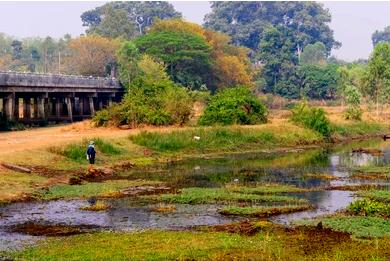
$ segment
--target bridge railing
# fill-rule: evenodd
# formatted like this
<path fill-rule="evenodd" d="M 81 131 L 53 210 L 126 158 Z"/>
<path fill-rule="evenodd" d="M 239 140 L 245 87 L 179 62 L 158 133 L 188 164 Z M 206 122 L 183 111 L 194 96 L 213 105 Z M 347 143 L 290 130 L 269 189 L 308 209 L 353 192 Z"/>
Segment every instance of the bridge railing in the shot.
<path fill-rule="evenodd" d="M 74 75 L 54 74 L 29 73 L 17 72 L 12 72 L 0 71 L 0 86 L 7 86 L 46 87 L 75 87 L 108 88 L 122 88 L 118 80 L 114 78 L 110 77 L 103 77 L 81 76 Z"/>

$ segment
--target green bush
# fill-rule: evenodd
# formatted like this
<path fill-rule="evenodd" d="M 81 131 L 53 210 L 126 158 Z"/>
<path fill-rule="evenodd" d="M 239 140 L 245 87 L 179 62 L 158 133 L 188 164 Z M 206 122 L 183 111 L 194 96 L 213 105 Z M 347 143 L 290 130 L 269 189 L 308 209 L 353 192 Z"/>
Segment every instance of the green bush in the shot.
<path fill-rule="evenodd" d="M 136 127 L 141 124 L 156 125 L 166 125 L 177 124 L 181 125 L 187 122 L 191 116 L 193 101 L 189 94 L 188 90 L 182 87 L 177 85 L 171 81 L 165 72 L 164 66 L 154 61 L 149 56 L 144 56 L 139 63 L 139 67 L 140 73 L 131 83 L 125 96 L 122 102 L 97 113 L 93 120 L 96 126 L 114 125 L 116 126 L 126 124 Z"/>
<path fill-rule="evenodd" d="M 310 108 L 306 102 L 301 102 L 295 106 L 292 110 L 292 115 L 291 120 L 297 124 L 316 131 L 323 135 L 325 137 L 329 137 L 331 133 L 331 129 L 329 119 L 327 118 L 324 110 L 320 108 Z"/>
<path fill-rule="evenodd" d="M 199 120 L 199 125 L 207 125 L 220 124 L 224 125 L 239 124 L 254 124 L 265 123 L 267 120 L 267 110 L 265 106 L 252 94 L 248 88 L 242 87 L 236 87 L 223 90 L 211 98 L 209 103 L 204 113 Z"/>
<path fill-rule="evenodd" d="M 357 87 L 351 85 L 347 85 L 344 91 L 345 97 L 346 102 L 348 106 L 346 110 L 345 111 L 345 118 L 348 120 L 361 120 L 362 112 L 361 107 L 360 109 L 361 98 L 361 94 Z"/>
<path fill-rule="evenodd" d="M 385 203 L 374 201 L 368 199 L 364 199 L 362 200 L 358 200 L 350 204 L 347 209 L 350 213 L 357 215 L 369 216 L 373 216 L 377 215 L 386 217 L 390 216 L 390 205 Z"/>

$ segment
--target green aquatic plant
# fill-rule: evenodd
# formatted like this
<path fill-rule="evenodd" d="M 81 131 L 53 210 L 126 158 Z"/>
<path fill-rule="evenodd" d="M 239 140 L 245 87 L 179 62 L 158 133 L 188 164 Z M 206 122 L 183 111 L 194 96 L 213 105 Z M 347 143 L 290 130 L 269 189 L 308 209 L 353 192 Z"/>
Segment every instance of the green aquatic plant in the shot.
<path fill-rule="evenodd" d="M 347 207 L 347 211 L 352 214 L 358 215 L 369 216 L 377 216 L 375 215 L 387 217 L 390 215 L 390 204 L 379 202 L 368 199 L 363 199 L 361 200 L 357 200 L 352 203 Z"/>

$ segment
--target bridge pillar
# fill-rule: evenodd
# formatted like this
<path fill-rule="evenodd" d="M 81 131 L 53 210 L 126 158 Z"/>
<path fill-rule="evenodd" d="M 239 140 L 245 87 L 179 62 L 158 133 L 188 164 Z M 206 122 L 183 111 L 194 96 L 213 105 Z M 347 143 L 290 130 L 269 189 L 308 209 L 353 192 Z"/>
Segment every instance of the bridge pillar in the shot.
<path fill-rule="evenodd" d="M 112 106 L 113 102 L 111 97 L 109 97 L 108 102 L 108 106 Z"/>
<path fill-rule="evenodd" d="M 95 114 L 94 102 L 93 97 L 89 97 L 89 102 L 90 112 L 91 116 L 94 116 Z"/>
<path fill-rule="evenodd" d="M 72 99 L 68 97 L 66 99 L 65 97 L 65 102 L 67 106 L 67 110 L 70 121 L 73 122 L 73 112 Z"/>
<path fill-rule="evenodd" d="M 44 114 L 43 116 L 45 121 L 47 121 L 49 116 L 50 101 L 49 98 L 42 98 L 43 105 L 44 109 Z"/>
<path fill-rule="evenodd" d="M 98 108 L 99 110 L 103 109 L 103 98 L 98 98 Z"/>
<path fill-rule="evenodd" d="M 84 115 L 84 99 L 83 97 L 79 97 L 79 115 L 82 116 Z"/>
<path fill-rule="evenodd" d="M 36 119 L 39 117 L 38 114 L 39 116 L 38 111 L 38 99 L 39 98 L 35 97 L 33 99 L 33 118 Z"/>
<path fill-rule="evenodd" d="M 62 104 L 60 98 L 56 98 L 55 102 L 55 106 L 56 116 L 58 120 L 60 120 L 61 114 L 61 110 Z"/>
<path fill-rule="evenodd" d="M 46 103 L 45 102 L 45 98 L 40 97 L 40 98 L 37 99 L 38 114 L 38 118 L 40 118 L 44 120 L 47 120 L 47 115 L 46 111 L 47 111 L 45 108 Z"/>
<path fill-rule="evenodd" d="M 19 119 L 19 97 L 15 97 L 14 114 L 14 119 L 17 120 Z"/>
<path fill-rule="evenodd" d="M 14 105 L 15 99 L 15 93 L 12 93 L 3 99 L 3 104 L 5 115 L 7 120 L 13 120 L 14 118 L 14 113 L 15 103 Z"/>
<path fill-rule="evenodd" d="M 23 105 L 24 109 L 23 114 L 23 119 L 26 120 L 30 120 L 31 118 L 31 98 L 24 98 L 23 101 Z"/>

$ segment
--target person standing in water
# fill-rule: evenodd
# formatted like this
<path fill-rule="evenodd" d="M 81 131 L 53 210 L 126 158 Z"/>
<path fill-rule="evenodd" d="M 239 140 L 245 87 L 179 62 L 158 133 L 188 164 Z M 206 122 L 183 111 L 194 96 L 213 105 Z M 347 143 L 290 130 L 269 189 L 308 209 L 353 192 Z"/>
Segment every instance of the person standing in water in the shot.
<path fill-rule="evenodd" d="M 89 146 L 88 146 L 86 154 L 87 154 L 87 158 L 89 161 L 89 162 L 91 165 L 95 163 L 96 152 L 95 149 L 95 143 L 94 141 L 90 141 Z"/>

